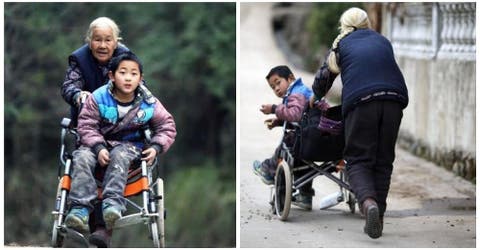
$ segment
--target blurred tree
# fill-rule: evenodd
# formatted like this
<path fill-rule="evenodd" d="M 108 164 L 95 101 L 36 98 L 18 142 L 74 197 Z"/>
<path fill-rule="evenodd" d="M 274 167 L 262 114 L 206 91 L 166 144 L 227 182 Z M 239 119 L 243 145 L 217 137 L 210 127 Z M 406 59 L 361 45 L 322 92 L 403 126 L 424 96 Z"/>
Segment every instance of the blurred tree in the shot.
<path fill-rule="evenodd" d="M 172 193 L 166 205 L 176 207 L 176 202 L 185 203 L 191 202 L 175 193 L 175 189 L 169 189 L 168 185 L 180 185 L 169 181 L 169 175 L 181 181 L 191 167 L 201 172 L 205 167 L 211 181 L 224 191 L 216 192 L 218 200 L 228 199 L 235 190 L 235 39 L 236 32 L 235 3 L 4 3 L 5 63 L 5 101 L 4 105 L 5 123 L 5 224 L 5 243 L 47 244 L 52 221 L 49 214 L 53 206 L 56 183 L 55 175 L 58 158 L 60 129 L 59 124 L 61 117 L 68 116 L 68 106 L 60 96 L 60 87 L 64 79 L 68 55 L 84 43 L 84 36 L 90 22 L 98 16 L 109 16 L 120 26 L 125 44 L 142 59 L 145 70 L 145 78 L 149 87 L 173 115 L 177 124 L 178 136 L 171 150 L 161 161 L 165 171 L 167 187 Z M 221 220 L 229 221 L 223 228 L 212 232 L 230 235 L 227 242 L 222 242 L 222 246 L 235 246 L 235 228 L 228 223 L 235 222 L 235 214 L 227 213 Z M 185 235 L 194 235 L 190 226 L 170 221 L 185 231 Z M 191 246 L 195 239 L 183 238 L 176 246 Z M 215 202 L 204 198 L 202 206 L 220 208 Z M 199 183 L 189 186 L 195 188 L 204 183 L 202 179 L 188 179 Z M 216 246 L 216 242 L 202 242 L 202 246 Z M 220 203 L 227 209 L 231 208 L 231 203 Z M 179 210 L 170 213 L 186 213 L 191 212 Z M 168 241 L 177 241 L 167 236 Z"/>
<path fill-rule="evenodd" d="M 314 3 L 306 23 L 306 30 L 310 35 L 310 47 L 314 52 L 310 58 L 307 57 L 309 68 L 314 71 L 317 69 L 319 64 L 318 58 L 319 56 L 322 64 L 326 53 L 339 33 L 338 26 L 339 28 L 339 19 L 344 11 L 351 7 L 358 7 L 362 8 L 363 4 L 355 2 L 327 3 Z"/>

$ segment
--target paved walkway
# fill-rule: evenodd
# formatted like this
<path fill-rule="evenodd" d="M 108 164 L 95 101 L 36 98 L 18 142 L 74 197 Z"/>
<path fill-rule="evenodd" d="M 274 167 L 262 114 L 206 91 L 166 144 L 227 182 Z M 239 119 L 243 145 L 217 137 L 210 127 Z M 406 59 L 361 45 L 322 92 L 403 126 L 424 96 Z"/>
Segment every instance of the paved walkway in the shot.
<path fill-rule="evenodd" d="M 476 247 L 475 192 L 474 185 L 431 163 L 398 149 L 392 181 L 384 227 L 384 236 L 374 241 L 362 232 L 364 220 L 358 213 L 351 215 L 345 202 L 327 210 L 319 210 L 319 202 L 322 197 L 338 190 L 333 182 L 324 177 L 315 178 L 314 185 L 316 194 L 312 211 L 306 212 L 292 207 L 288 222 L 282 222 L 269 212 L 268 197 L 271 191 L 251 172 L 251 163 L 256 159 L 262 160 L 272 154 L 280 139 L 281 129 L 267 130 L 262 121 L 267 118 L 259 110 L 261 104 L 279 102 L 266 83 L 265 76 L 273 66 L 289 63 L 276 47 L 269 21 L 271 14 L 271 3 L 241 3 L 240 16 L 240 62 L 237 69 L 240 79 L 237 85 L 240 107 L 237 113 L 239 121 L 240 169 L 240 247 L 423 247 Z M 308 85 L 312 84 L 313 76 L 309 73 L 293 68 L 294 73 Z"/>

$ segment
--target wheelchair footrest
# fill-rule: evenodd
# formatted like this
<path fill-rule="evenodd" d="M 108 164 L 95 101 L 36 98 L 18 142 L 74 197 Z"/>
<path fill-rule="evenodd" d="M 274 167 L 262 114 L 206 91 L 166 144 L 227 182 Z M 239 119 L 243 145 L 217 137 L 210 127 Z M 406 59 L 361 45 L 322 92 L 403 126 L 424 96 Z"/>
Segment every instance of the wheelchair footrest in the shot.
<path fill-rule="evenodd" d="M 142 223 L 148 220 L 148 217 L 143 216 L 143 215 L 140 211 L 140 213 L 131 214 L 126 216 L 123 216 L 115 222 L 114 228 L 120 228 L 128 226 L 137 224 Z"/>
<path fill-rule="evenodd" d="M 114 229 L 142 223 L 146 223 L 150 220 L 150 216 L 151 217 L 159 216 L 158 213 L 153 213 L 145 214 L 141 212 L 133 214 L 123 216 L 115 222 Z"/>
<path fill-rule="evenodd" d="M 81 233 L 69 228 L 65 226 L 59 226 L 58 229 L 60 234 L 68 240 L 68 247 L 76 247 L 87 248 L 89 247 L 89 243 L 86 237 Z"/>

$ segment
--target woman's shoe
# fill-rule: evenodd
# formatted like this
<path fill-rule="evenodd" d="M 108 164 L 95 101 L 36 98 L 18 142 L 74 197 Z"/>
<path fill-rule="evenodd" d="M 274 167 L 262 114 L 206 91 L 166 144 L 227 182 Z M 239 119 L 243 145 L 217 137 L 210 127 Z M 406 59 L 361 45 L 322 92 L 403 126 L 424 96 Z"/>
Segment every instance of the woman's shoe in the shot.
<path fill-rule="evenodd" d="M 363 214 L 366 216 L 366 222 L 364 228 L 364 232 L 368 234 L 369 236 L 370 237 L 374 239 L 379 238 L 382 234 L 383 226 L 382 226 L 379 214 L 379 209 L 377 204 L 373 199 L 369 198 L 368 198 L 363 202 L 362 207 Z"/>

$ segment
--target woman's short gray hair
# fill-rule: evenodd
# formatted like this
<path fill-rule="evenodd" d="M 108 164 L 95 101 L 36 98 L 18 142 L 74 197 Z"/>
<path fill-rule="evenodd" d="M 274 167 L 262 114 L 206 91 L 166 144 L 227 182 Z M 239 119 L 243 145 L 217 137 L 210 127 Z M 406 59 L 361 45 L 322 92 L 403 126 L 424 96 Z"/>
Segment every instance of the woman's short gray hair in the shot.
<path fill-rule="evenodd" d="M 109 27 L 112 31 L 114 40 L 117 42 L 122 40 L 123 39 L 119 36 L 120 34 L 120 30 L 117 24 L 111 19 L 107 17 L 100 17 L 93 20 L 90 24 L 89 28 L 87 31 L 85 40 L 88 44 L 92 40 L 93 30 L 98 27 Z"/>

